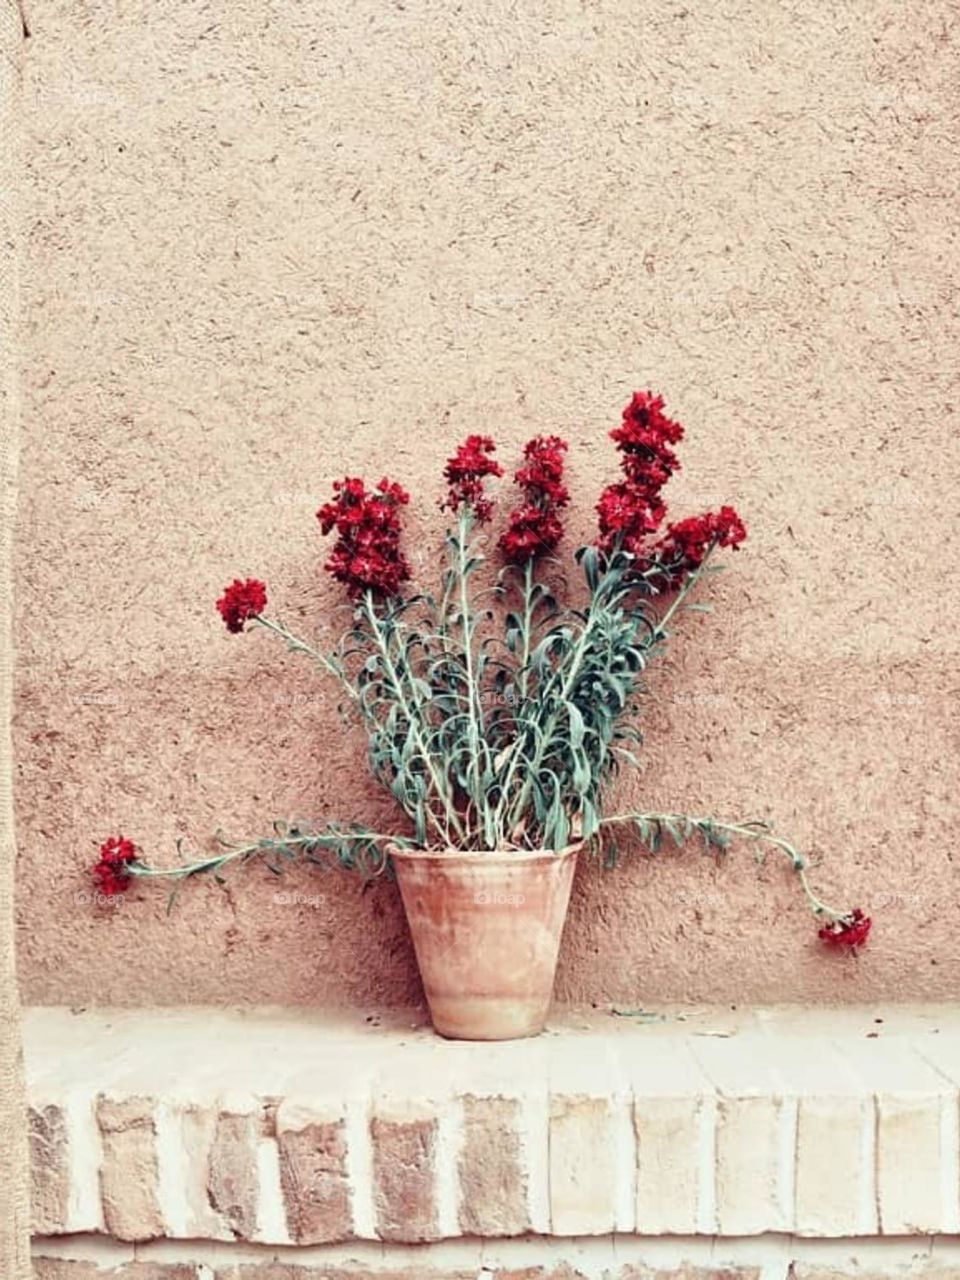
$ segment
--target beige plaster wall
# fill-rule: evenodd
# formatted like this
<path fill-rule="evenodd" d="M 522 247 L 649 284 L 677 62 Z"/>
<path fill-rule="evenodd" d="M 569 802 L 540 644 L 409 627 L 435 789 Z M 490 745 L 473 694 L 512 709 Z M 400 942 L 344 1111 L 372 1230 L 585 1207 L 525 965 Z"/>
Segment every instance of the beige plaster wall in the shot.
<path fill-rule="evenodd" d="M 580 874 L 557 987 L 563 999 L 636 1006 L 656 998 L 747 1000 L 951 997 L 960 979 L 954 827 L 957 753 L 956 523 L 958 8 L 954 2 L 707 0 L 477 2 L 33 0 L 26 89 L 27 152 L 23 456 L 18 561 L 20 922 L 25 995 L 36 1002 L 155 1001 L 409 1002 L 419 990 L 395 888 L 254 871 L 187 891 L 171 921 L 161 892 L 139 892 L 101 913 L 81 901 L 97 841 L 120 827 L 157 859 L 172 858 L 175 837 L 262 833 L 276 816 L 388 819 L 391 806 L 363 780 L 359 738 L 343 732 L 311 671 L 260 636 L 227 638 L 211 603 L 233 574 L 262 574 L 289 620 L 319 626 L 340 597 L 319 571 L 324 548 L 312 513 L 338 474 L 388 472 L 417 492 L 419 525 L 408 543 L 430 568 L 443 458 L 468 430 L 495 432 L 507 459 L 536 430 L 569 436 L 578 535 L 590 535 L 592 502 L 616 465 L 606 434 L 634 386 L 657 386 L 689 430 L 674 512 L 736 500 L 752 537 L 714 589 L 715 616 L 692 616 L 654 681 L 644 768 L 623 796 L 725 815 L 768 816 L 822 858 L 822 888 L 876 916 L 876 939 L 859 959 L 823 957 L 785 870 L 755 869 L 748 850 L 719 870 L 695 853 Z"/>

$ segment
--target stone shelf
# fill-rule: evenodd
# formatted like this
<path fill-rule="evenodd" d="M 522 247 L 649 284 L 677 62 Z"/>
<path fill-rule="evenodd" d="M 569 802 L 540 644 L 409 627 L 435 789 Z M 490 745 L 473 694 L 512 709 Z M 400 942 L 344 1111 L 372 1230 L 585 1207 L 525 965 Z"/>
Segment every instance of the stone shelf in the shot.
<path fill-rule="evenodd" d="M 445 1042 L 432 1035 L 421 1014 L 342 1015 L 255 1009 L 27 1010 L 25 1027 L 34 1165 L 34 1229 L 38 1237 L 103 1235 L 117 1242 L 204 1241 L 290 1247 L 365 1241 L 402 1245 L 466 1238 L 626 1236 L 868 1238 L 951 1235 L 960 1231 L 960 1010 L 929 1006 L 861 1009 L 653 1009 L 625 1015 L 565 1012 L 539 1040 L 488 1045 Z"/>

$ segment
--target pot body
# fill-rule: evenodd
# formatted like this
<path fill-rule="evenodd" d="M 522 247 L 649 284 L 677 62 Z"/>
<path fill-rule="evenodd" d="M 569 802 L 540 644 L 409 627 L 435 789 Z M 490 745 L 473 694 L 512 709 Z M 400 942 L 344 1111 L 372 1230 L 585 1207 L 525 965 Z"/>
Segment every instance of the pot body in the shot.
<path fill-rule="evenodd" d="M 434 1027 L 443 1037 L 467 1040 L 503 1040 L 533 1036 L 542 1031 L 550 1005 L 560 940 L 567 911 L 579 845 L 558 853 L 476 852 L 453 850 L 427 851 L 393 850 L 394 864 Z"/>

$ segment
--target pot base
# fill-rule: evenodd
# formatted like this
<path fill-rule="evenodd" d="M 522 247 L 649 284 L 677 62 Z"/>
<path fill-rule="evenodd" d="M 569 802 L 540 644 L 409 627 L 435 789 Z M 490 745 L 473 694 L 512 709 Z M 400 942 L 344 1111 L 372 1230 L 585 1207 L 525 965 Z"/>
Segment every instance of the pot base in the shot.
<path fill-rule="evenodd" d="M 549 1002 L 520 1000 L 494 997 L 447 997 L 434 994 L 429 1003 L 432 1023 L 436 1032 L 446 1039 L 480 1041 L 499 1041 L 534 1037 L 543 1031 L 549 1010 Z"/>

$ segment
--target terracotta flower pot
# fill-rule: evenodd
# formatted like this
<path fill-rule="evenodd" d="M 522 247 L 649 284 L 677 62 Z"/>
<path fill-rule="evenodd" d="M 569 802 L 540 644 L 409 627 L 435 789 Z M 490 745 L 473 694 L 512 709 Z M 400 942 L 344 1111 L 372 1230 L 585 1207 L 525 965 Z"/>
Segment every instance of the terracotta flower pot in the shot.
<path fill-rule="evenodd" d="M 429 851 L 391 850 L 433 1023 L 438 1033 L 451 1039 L 502 1040 L 533 1036 L 543 1030 L 551 999 L 560 940 L 566 915 L 579 844 L 559 853 L 476 852 L 453 850 Z"/>

